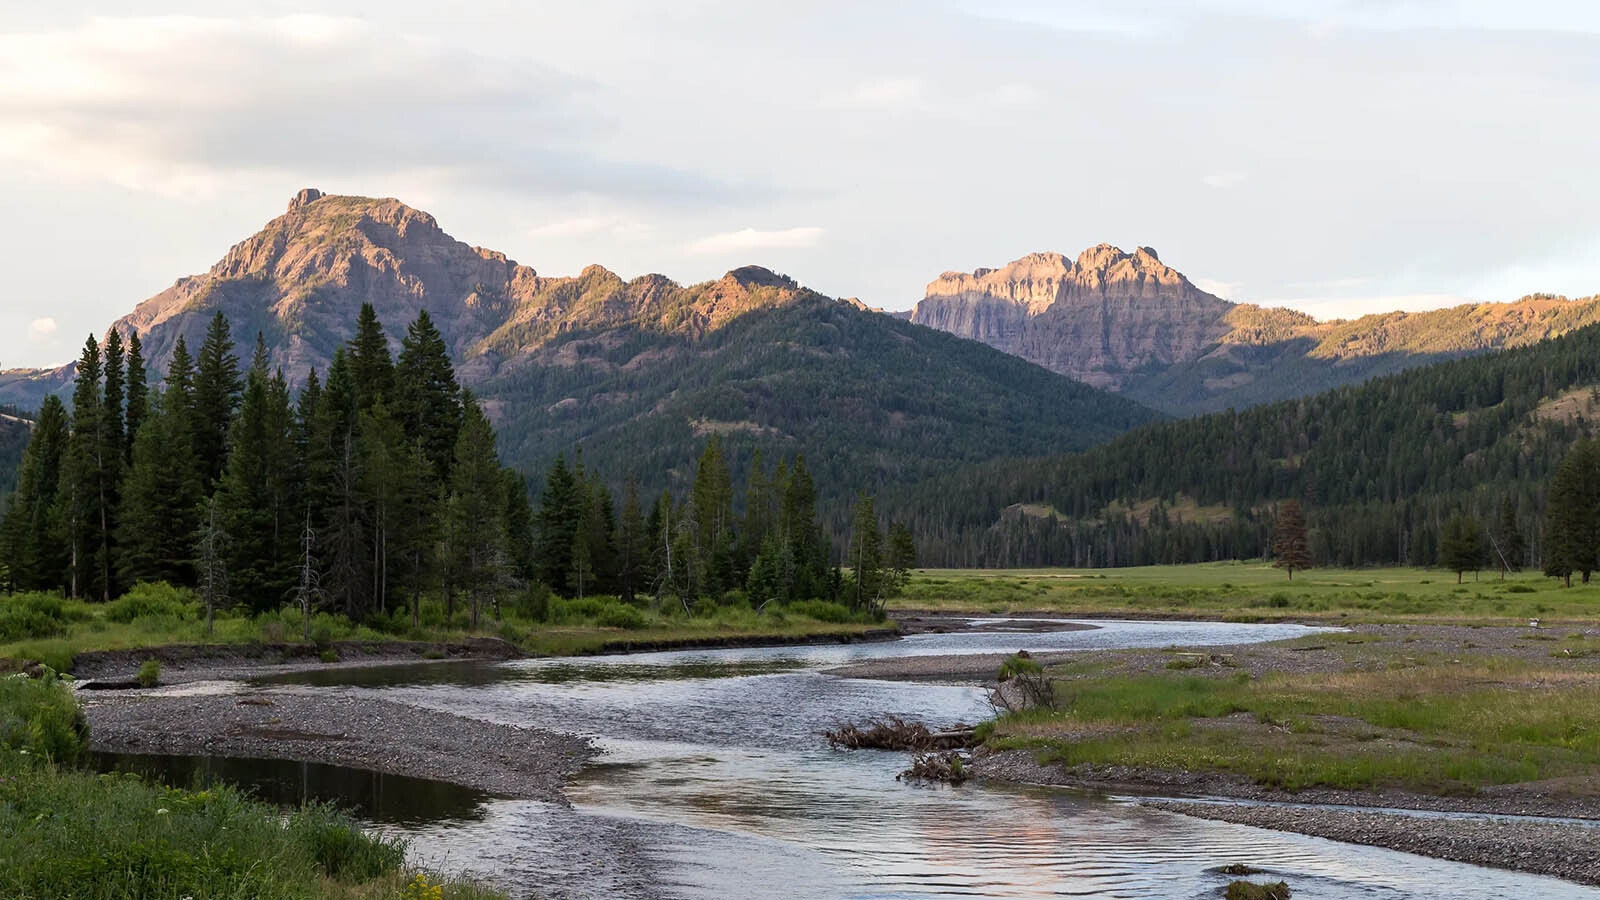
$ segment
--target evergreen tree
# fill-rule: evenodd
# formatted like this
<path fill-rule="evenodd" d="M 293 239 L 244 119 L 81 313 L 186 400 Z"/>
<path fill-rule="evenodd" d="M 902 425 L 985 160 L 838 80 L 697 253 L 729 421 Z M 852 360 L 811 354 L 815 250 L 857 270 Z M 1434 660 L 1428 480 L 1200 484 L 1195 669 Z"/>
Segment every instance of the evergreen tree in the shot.
<path fill-rule="evenodd" d="M 614 541 L 617 556 L 616 575 L 618 593 L 625 602 L 633 602 L 637 592 L 643 589 L 647 582 L 645 575 L 648 556 L 648 534 L 640 506 L 635 479 L 630 476 L 625 483 L 622 507 L 617 523 Z"/>
<path fill-rule="evenodd" d="M 1562 578 L 1567 586 L 1571 586 L 1571 574 L 1578 572 L 1586 584 L 1597 565 L 1597 552 L 1600 548 L 1600 443 L 1591 440 L 1577 442 L 1562 461 L 1551 483 L 1547 498 L 1545 534 L 1545 574 Z"/>
<path fill-rule="evenodd" d="M 909 528 L 902 523 L 891 523 L 889 530 L 886 563 L 892 583 L 893 593 L 899 593 L 908 583 L 912 572 L 917 566 L 917 552 L 914 538 Z"/>
<path fill-rule="evenodd" d="M 505 482 L 505 513 L 507 551 L 509 562 L 518 581 L 527 582 L 538 578 L 534 513 L 530 501 L 527 480 L 522 474 L 505 468 L 501 474 Z"/>
<path fill-rule="evenodd" d="M 381 397 L 359 415 L 358 428 L 361 460 L 358 484 L 365 518 L 370 530 L 370 593 L 377 612 L 387 614 L 392 565 L 391 546 L 395 531 L 403 531 L 407 504 L 408 448 L 400 423 L 390 414 Z"/>
<path fill-rule="evenodd" d="M 503 514 L 504 504 L 504 484 L 496 452 L 493 428 L 477 403 L 469 399 L 465 404 L 466 416 L 458 438 L 452 473 L 449 505 L 454 524 L 457 581 L 470 600 L 472 629 L 478 627 L 484 603 L 495 601 L 506 580 L 506 558 Z"/>
<path fill-rule="evenodd" d="M 294 587 L 300 535 L 296 499 L 299 477 L 288 391 L 281 377 L 269 378 L 264 343 L 258 337 L 257 350 L 247 377 L 238 419 L 230 431 L 226 470 L 217 490 L 217 506 L 223 529 L 230 535 L 229 572 L 232 597 L 258 613 L 278 608 Z"/>
<path fill-rule="evenodd" d="M 395 372 L 386 337 L 372 304 L 364 303 L 359 310 L 356 333 L 349 345 L 349 355 L 356 391 L 358 411 L 369 412 L 375 404 L 381 401 L 393 402 Z"/>
<path fill-rule="evenodd" d="M 64 586 L 63 574 L 67 571 L 69 558 L 65 550 L 70 540 L 63 527 L 60 491 L 66 464 L 71 428 L 68 413 L 59 398 L 50 394 L 44 400 L 21 464 L 17 488 L 7 507 L 4 522 L 0 527 L 0 551 L 7 563 L 7 590 L 54 590 Z"/>
<path fill-rule="evenodd" d="M 408 327 L 394 373 L 397 412 L 410 439 L 422 441 L 427 456 L 433 465 L 438 479 L 447 479 L 452 462 L 458 434 L 463 420 L 461 393 L 444 340 L 424 309 Z"/>
<path fill-rule="evenodd" d="M 111 584 L 104 576 L 101 561 L 109 563 L 109 528 L 111 524 L 110 497 L 111 487 L 107 482 L 105 427 L 103 423 L 101 380 L 103 376 L 103 363 L 98 343 L 90 335 L 78 363 L 71 430 L 61 492 L 63 515 L 70 556 L 68 586 L 71 596 L 96 596 L 109 601 Z"/>
<path fill-rule="evenodd" d="M 1286 569 L 1290 581 L 1295 570 L 1308 568 L 1312 562 L 1303 511 L 1298 501 L 1292 499 L 1285 501 L 1280 505 L 1274 531 L 1272 547 L 1275 567 Z"/>
<path fill-rule="evenodd" d="M 701 455 L 691 489 L 689 514 L 695 524 L 692 566 L 703 574 L 701 582 L 695 586 L 695 592 L 717 594 L 732 586 L 729 546 L 733 524 L 733 502 L 731 477 L 721 451 L 719 436 L 713 435 Z"/>
<path fill-rule="evenodd" d="M 862 494 L 858 499 L 853 517 L 848 559 L 853 570 L 850 588 L 852 606 L 858 610 L 877 611 L 888 598 L 882 551 L 882 537 L 871 497 Z"/>
<path fill-rule="evenodd" d="M 563 590 L 569 583 L 573 548 L 582 512 L 577 480 L 560 454 L 547 472 L 536 520 L 536 557 L 539 579 L 554 590 Z"/>
<path fill-rule="evenodd" d="M 783 496 L 780 519 L 780 532 L 788 546 L 795 570 L 791 599 L 819 598 L 830 593 L 827 552 L 817 520 L 815 486 L 802 456 L 797 458 L 787 472 L 781 472 Z"/>
<path fill-rule="evenodd" d="M 187 417 L 167 401 L 173 390 L 151 396 L 148 416 L 134 438 L 131 463 L 123 491 L 123 510 L 119 521 L 120 575 L 126 585 L 149 581 L 164 581 L 180 585 L 196 583 L 192 552 L 198 531 L 201 496 L 199 474 L 196 469 Z"/>
<path fill-rule="evenodd" d="M 136 330 L 130 330 L 129 335 L 126 362 L 126 402 L 124 418 L 127 457 L 131 465 L 132 445 L 148 413 L 149 397 L 148 379 L 140 336 Z"/>
<path fill-rule="evenodd" d="M 225 316 L 219 310 L 210 322 L 206 337 L 201 347 L 194 382 L 194 429 L 195 450 L 203 487 L 209 494 L 225 470 L 229 429 L 238 406 L 243 385 L 229 325 Z"/>
<path fill-rule="evenodd" d="M 105 432 L 104 438 L 108 450 L 117 454 L 118 468 L 107 474 L 113 483 L 120 483 L 121 465 L 127 454 L 125 418 L 126 376 L 126 355 L 121 335 L 113 328 L 108 334 L 104 348 L 102 407 L 101 425 Z"/>
<path fill-rule="evenodd" d="M 1476 571 L 1480 568 L 1483 557 L 1482 547 L 1483 535 L 1477 520 L 1463 514 L 1456 514 L 1446 524 L 1441 538 L 1438 556 L 1442 565 L 1457 574 L 1459 584 L 1465 571 Z"/>

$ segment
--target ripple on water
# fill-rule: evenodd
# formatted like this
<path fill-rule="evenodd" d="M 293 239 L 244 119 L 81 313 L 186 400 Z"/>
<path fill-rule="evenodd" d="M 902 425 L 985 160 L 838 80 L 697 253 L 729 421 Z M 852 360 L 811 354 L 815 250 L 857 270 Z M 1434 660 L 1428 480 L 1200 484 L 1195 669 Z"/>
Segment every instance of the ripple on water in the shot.
<path fill-rule="evenodd" d="M 531 661 L 398 678 L 356 689 L 494 721 L 575 731 L 595 738 L 608 754 L 571 784 L 572 811 L 544 804 L 490 802 L 481 820 L 466 825 L 432 824 L 410 829 L 431 860 L 477 872 L 515 889 L 547 897 L 820 898 L 1054 897 L 1215 898 L 1229 879 L 1213 868 L 1244 862 L 1291 881 L 1297 897 L 1351 900 L 1414 898 L 1600 900 L 1600 891 L 1558 881 L 1176 815 L 1070 792 L 1015 788 L 920 786 L 894 781 L 906 757 L 880 752 L 832 753 L 822 748 L 819 732 L 839 722 L 893 713 L 939 725 L 981 719 L 989 711 L 982 692 L 972 687 L 843 679 L 816 673 L 818 667 L 888 656 L 1240 643 L 1306 634 L 1301 626 L 1100 622 L 1090 631 L 925 635 L 887 644 L 666 653 L 583 660 Z"/>

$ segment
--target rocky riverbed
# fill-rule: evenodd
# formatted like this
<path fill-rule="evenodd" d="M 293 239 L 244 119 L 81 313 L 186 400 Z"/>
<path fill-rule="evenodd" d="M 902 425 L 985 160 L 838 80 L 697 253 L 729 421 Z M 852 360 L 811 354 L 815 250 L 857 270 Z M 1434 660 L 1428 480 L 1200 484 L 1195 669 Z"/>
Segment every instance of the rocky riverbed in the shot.
<path fill-rule="evenodd" d="M 289 689 L 247 689 L 236 682 L 198 682 L 175 688 L 83 694 L 93 751 L 279 759 L 331 764 L 454 783 L 509 798 L 561 801 L 564 781 L 596 755 L 592 746 L 581 738 L 555 732 L 497 724 L 403 704 L 336 693 Z"/>

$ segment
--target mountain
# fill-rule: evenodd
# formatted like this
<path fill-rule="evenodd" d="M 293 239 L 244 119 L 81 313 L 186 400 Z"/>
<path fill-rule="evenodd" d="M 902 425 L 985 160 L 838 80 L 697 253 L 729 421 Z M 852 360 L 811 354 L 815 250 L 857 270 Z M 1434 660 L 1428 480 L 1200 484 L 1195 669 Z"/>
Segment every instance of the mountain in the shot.
<path fill-rule="evenodd" d="M 1510 304 L 1474 304 L 1421 313 L 1397 312 L 1323 323 L 1291 310 L 1232 303 L 1199 289 L 1181 273 L 1162 262 L 1154 249 L 1140 247 L 1131 254 L 1103 243 L 1070 260 L 1058 253 L 1034 253 L 999 269 L 945 273 L 930 283 L 911 321 L 978 340 L 1084 382 L 1115 391 L 1169 413 L 1184 415 L 1286 399 L 1430 363 L 1495 349 L 1529 345 L 1600 320 L 1600 297 L 1574 301 L 1538 294 Z"/>
<path fill-rule="evenodd" d="M 712 281 L 687 287 L 653 273 L 628 281 L 597 265 L 571 277 L 546 277 L 496 251 L 470 246 L 446 234 L 433 217 L 396 200 L 327 195 L 309 188 L 294 197 L 285 213 L 233 248 L 205 274 L 180 279 L 115 324 L 140 333 L 152 371 L 164 372 L 179 335 L 196 350 L 214 312 L 228 316 L 244 356 L 257 332 L 264 338 L 272 364 L 300 384 L 313 368 L 325 371 L 334 352 L 351 337 L 360 306 L 371 302 L 396 349 L 407 325 L 424 309 L 438 326 L 465 384 L 481 397 L 500 431 L 502 450 L 510 463 L 536 475 L 558 452 L 583 451 L 586 462 L 617 478 L 633 471 L 647 490 L 679 484 L 710 434 L 724 435 L 737 470 L 752 447 L 787 456 L 805 452 L 825 498 L 838 499 L 900 479 L 925 477 L 943 465 L 989 458 L 996 452 L 1041 453 L 1081 449 L 1157 416 L 1142 407 L 989 348 L 811 292 L 788 277 L 751 265 Z M 69 391 L 72 367 L 0 376 L 0 400 L 35 407 L 45 391 Z"/>
<path fill-rule="evenodd" d="M 1463 510 L 1493 528 L 1508 504 L 1530 549 L 1529 563 L 1539 559 L 1545 486 L 1571 444 L 1600 430 L 1600 326 L 1588 326 L 1543 343 L 1430 365 L 1304 398 L 1143 427 L 1080 454 L 995 461 L 949 473 L 886 497 L 882 505 L 922 535 L 925 564 L 941 566 L 1129 565 L 1262 557 L 1269 551 L 1274 506 L 1287 498 L 1304 503 L 1312 529 L 1311 547 L 1319 565 L 1433 564 L 1442 523 Z"/>

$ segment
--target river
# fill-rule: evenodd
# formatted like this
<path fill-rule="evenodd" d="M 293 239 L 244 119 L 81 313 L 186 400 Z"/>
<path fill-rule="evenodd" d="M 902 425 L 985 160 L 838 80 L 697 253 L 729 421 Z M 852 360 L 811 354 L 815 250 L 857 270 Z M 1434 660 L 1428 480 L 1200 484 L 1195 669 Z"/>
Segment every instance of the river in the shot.
<path fill-rule="evenodd" d="M 1597 898 L 1600 891 L 1552 879 L 1157 812 L 1120 798 L 1041 788 L 908 784 L 894 779 L 908 761 L 904 753 L 828 751 L 818 732 L 841 723 L 894 713 L 938 727 L 977 722 L 991 715 L 984 690 L 967 684 L 842 679 L 820 669 L 885 656 L 1249 643 L 1309 633 L 1303 626 L 1212 623 L 1103 622 L 1096 630 L 918 635 L 892 643 L 658 653 L 628 656 L 332 670 L 273 680 L 278 689 L 354 692 L 499 722 L 575 732 L 592 738 L 605 754 L 568 786 L 572 806 L 499 799 L 443 786 L 321 766 L 190 761 L 228 779 L 261 785 L 283 797 L 333 797 L 356 805 L 375 825 L 407 836 L 418 863 L 480 875 L 522 896 L 557 898 L 882 898 L 993 897 L 1216 898 L 1229 880 L 1214 868 L 1244 862 L 1290 882 L 1297 898 Z"/>

